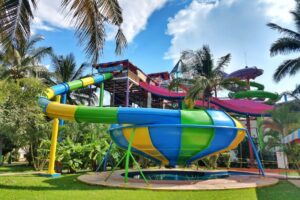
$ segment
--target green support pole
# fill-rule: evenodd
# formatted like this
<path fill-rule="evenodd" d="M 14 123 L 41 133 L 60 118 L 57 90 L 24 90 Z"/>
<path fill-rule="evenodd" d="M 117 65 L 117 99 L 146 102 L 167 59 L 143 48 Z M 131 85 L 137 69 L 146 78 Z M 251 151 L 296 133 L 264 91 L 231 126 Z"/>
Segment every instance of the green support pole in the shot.
<path fill-rule="evenodd" d="M 148 184 L 148 182 L 138 163 L 135 159 L 132 153 L 131 152 L 132 145 L 135 134 L 135 132 L 136 128 L 133 128 L 133 129 L 130 136 L 129 141 L 128 147 L 126 153 L 112 170 L 109 175 L 105 178 L 105 181 L 107 181 L 111 175 L 112 175 L 115 170 L 116 166 L 117 168 L 123 160 L 126 159 L 125 162 L 125 173 L 124 182 L 127 183 L 128 183 L 128 179 L 129 165 L 129 161 L 131 157 L 134 163 L 137 167 L 142 177 L 147 184 Z"/>
<path fill-rule="evenodd" d="M 99 107 L 103 107 L 104 95 L 104 83 L 102 82 L 100 86 L 100 92 L 99 99 L 100 97 L 99 102 Z"/>
<path fill-rule="evenodd" d="M 126 154 L 125 169 L 125 175 L 124 182 L 126 183 L 128 182 L 128 178 L 129 164 L 129 160 L 131 152 L 131 148 L 135 133 L 136 128 L 133 128 L 131 133 L 129 142 L 128 147 Z"/>
<path fill-rule="evenodd" d="M 148 183 L 148 182 L 143 172 L 142 171 L 142 170 L 137 162 L 131 152 L 130 155 L 132 158 L 140 173 L 147 185 Z"/>
<path fill-rule="evenodd" d="M 113 168 L 109 174 L 105 179 L 106 182 L 115 170 L 121 163 L 124 159 L 126 155 L 126 153 L 120 160 L 114 168 L 113 166 Z"/>

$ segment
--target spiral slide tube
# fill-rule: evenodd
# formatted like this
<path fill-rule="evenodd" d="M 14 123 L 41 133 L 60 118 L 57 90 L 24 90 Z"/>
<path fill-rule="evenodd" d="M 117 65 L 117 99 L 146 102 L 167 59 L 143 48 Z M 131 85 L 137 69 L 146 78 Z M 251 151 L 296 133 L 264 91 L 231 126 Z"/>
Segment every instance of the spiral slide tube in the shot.
<path fill-rule="evenodd" d="M 106 74 L 93 76 L 67 83 L 62 83 L 47 89 L 46 95 L 39 98 L 39 104 L 47 116 L 55 118 L 54 123 L 53 133 L 58 131 L 58 125 L 54 125 L 57 119 L 70 120 L 81 122 L 100 123 L 113 124 L 110 133 L 111 137 L 117 145 L 124 149 L 131 148 L 132 152 L 145 156 L 155 161 L 163 163 L 164 165 L 175 166 L 179 164 L 189 164 L 193 161 L 211 155 L 236 148 L 240 142 L 244 139 L 246 132 L 241 123 L 236 120 L 223 111 L 213 110 L 176 110 L 145 108 L 103 107 L 95 107 L 68 105 L 50 101 L 55 97 L 86 86 L 100 83 L 113 77 L 111 73 Z M 131 139 L 131 134 L 134 129 L 135 137 Z M 52 153 L 52 161 L 54 157 L 55 153 Z M 53 138 L 52 144 L 56 141 Z M 49 170 L 52 174 L 54 170 Z"/>

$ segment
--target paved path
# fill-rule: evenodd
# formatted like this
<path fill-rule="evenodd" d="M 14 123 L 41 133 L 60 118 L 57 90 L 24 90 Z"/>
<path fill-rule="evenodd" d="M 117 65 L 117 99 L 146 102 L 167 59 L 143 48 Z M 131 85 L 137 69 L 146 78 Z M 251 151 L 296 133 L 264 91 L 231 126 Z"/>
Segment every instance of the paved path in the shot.
<path fill-rule="evenodd" d="M 40 174 L 44 172 L 40 171 L 30 171 L 28 172 L 14 172 L 4 173 L 0 173 L 0 176 L 8 176 L 23 175 L 27 175 Z"/>
<path fill-rule="evenodd" d="M 289 182 L 290 182 L 296 186 L 300 188 L 300 180 L 289 180 Z"/>

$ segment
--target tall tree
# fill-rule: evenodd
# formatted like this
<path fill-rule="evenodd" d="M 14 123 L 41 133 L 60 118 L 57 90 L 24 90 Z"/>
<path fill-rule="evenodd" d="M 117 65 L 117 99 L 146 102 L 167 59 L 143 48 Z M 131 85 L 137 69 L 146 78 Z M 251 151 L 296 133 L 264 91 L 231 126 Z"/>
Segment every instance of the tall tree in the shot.
<path fill-rule="evenodd" d="M 74 22 L 77 36 L 80 44 L 84 45 L 86 54 L 90 57 L 92 63 L 96 63 L 98 60 L 102 52 L 105 40 L 105 25 L 108 23 L 117 26 L 118 30 L 115 37 L 116 45 L 115 53 L 120 54 L 122 49 L 127 45 L 126 39 L 122 31 L 121 26 L 123 21 L 122 14 L 122 10 L 117 0 L 61 0 L 61 5 L 64 11 L 71 16 Z M 0 38 L 3 44 L 8 45 L 13 45 L 17 42 L 25 39 L 29 37 L 31 32 L 30 23 L 34 17 L 33 11 L 37 6 L 37 0 L 0 0 Z"/>
<path fill-rule="evenodd" d="M 61 55 L 52 55 L 52 66 L 53 68 L 52 77 L 48 78 L 49 83 L 53 85 L 53 84 L 57 84 L 65 82 L 68 82 L 79 79 L 84 76 L 84 71 L 87 69 L 88 65 L 87 63 L 84 63 L 77 67 L 74 55 L 71 53 L 65 56 Z M 83 88 L 67 94 L 67 99 L 69 103 L 74 104 L 79 104 L 88 102 L 93 104 L 97 101 L 97 97 L 94 92 L 95 92 L 95 89 L 87 88 Z M 91 91 L 92 89 L 92 93 L 90 93 Z"/>
<path fill-rule="evenodd" d="M 277 40 L 272 44 L 270 48 L 270 52 L 271 56 L 274 56 L 280 54 L 286 55 L 287 54 L 294 53 L 298 53 L 300 50 L 300 0 L 295 0 L 296 2 L 296 7 L 294 10 L 290 12 L 294 19 L 294 20 L 296 27 L 296 31 L 291 30 L 280 26 L 274 23 L 269 23 L 266 25 L 282 34 L 283 36 Z M 277 68 L 274 73 L 273 78 L 276 82 L 278 82 L 287 75 L 291 76 L 296 74 L 300 69 L 300 57 L 295 57 L 297 58 L 288 59 L 282 62 Z"/>
<path fill-rule="evenodd" d="M 209 101 L 214 92 L 217 97 L 217 90 L 221 87 L 225 87 L 229 85 L 233 80 L 229 79 L 227 80 L 223 80 L 224 72 L 224 67 L 228 65 L 232 55 L 228 54 L 218 59 L 217 63 L 214 62 L 213 56 L 208 45 L 204 45 L 201 49 L 195 51 L 189 50 L 182 52 L 181 59 L 183 62 L 183 73 L 189 72 L 193 77 L 185 78 L 184 79 L 180 78 L 175 79 L 171 84 L 171 87 L 173 87 L 184 82 L 192 86 L 188 89 L 187 98 L 193 100 L 193 101 L 201 98 Z"/>
<path fill-rule="evenodd" d="M 16 42 L 15 46 L 9 46 L 5 49 L 0 52 L 0 63 L 2 70 L 2 78 L 10 78 L 16 80 L 22 78 L 26 76 L 33 76 L 38 77 L 39 74 L 42 78 L 43 73 L 47 73 L 47 69 L 40 64 L 41 59 L 48 55 L 52 54 L 52 47 L 35 47 L 37 43 L 45 39 L 41 36 L 35 36 L 29 39 L 20 40 Z"/>

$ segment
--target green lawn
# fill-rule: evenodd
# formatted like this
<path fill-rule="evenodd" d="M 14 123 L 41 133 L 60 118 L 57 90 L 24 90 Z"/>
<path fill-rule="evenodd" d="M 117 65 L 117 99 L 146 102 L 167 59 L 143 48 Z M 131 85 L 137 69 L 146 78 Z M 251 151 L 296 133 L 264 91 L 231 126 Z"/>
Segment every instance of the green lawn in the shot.
<path fill-rule="evenodd" d="M 91 199 L 126 200 L 133 200 L 137 199 L 150 200 L 162 200 L 166 199 L 179 200 L 186 200 L 184 199 L 193 200 L 236 200 L 234 199 L 243 200 L 298 200 L 300 195 L 300 189 L 285 181 L 280 182 L 278 185 L 266 188 L 256 189 L 227 190 L 219 191 L 155 191 L 137 190 L 121 189 L 107 188 L 96 186 L 92 186 L 86 185 L 77 181 L 77 175 L 64 175 L 58 178 L 53 179 L 31 175 L 25 176 L 12 176 L 0 177 L 0 199 L 10 200 L 13 199 L 20 199 L 24 200 L 28 199 L 32 200 L 55 199 L 71 200 L 84 199 L 93 200 Z"/>
<path fill-rule="evenodd" d="M 2 173 L 6 173 L 21 172 L 26 172 L 35 170 L 33 168 L 33 167 L 25 165 L 26 164 L 14 164 L 10 165 L 0 166 L 0 174 Z"/>

